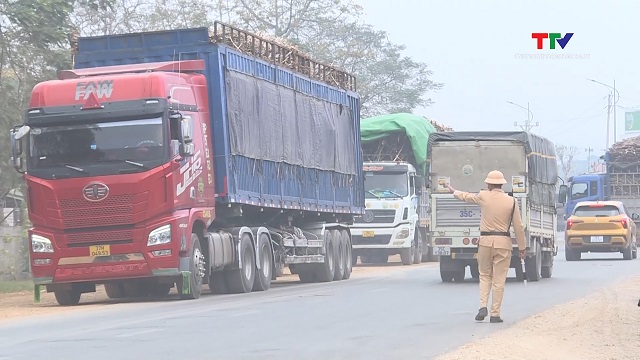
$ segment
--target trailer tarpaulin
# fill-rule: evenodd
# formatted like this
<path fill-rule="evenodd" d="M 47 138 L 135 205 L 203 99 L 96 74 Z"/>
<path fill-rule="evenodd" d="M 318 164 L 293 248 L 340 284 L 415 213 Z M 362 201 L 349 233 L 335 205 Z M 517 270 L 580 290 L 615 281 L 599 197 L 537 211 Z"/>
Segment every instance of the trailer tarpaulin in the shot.
<path fill-rule="evenodd" d="M 287 87 L 277 85 L 234 71 L 226 71 L 227 112 L 229 120 L 230 143 L 231 153 L 255 159 L 259 159 L 348 174 L 356 174 L 355 139 L 356 134 L 350 109 L 338 104 L 322 101 L 303 94 Z"/>
<path fill-rule="evenodd" d="M 412 164 L 423 174 L 427 158 L 427 144 L 430 134 L 436 132 L 436 128 L 425 118 L 408 113 L 398 113 L 372 117 L 361 120 L 361 136 L 364 158 L 373 161 L 406 161 Z M 384 140 L 387 146 L 381 146 Z M 383 149 L 381 154 L 379 148 Z M 376 152 L 380 154 L 371 154 Z"/>
<path fill-rule="evenodd" d="M 524 144 L 525 149 L 528 161 L 528 167 L 527 171 L 528 179 L 531 185 L 531 193 L 535 202 L 555 207 L 556 201 L 556 185 L 558 177 L 557 162 L 555 150 L 555 146 L 550 140 L 535 134 L 523 131 L 517 132 L 472 131 L 468 132 L 437 132 L 430 135 L 428 146 L 428 153 L 433 145 L 440 141 L 515 141 Z"/>

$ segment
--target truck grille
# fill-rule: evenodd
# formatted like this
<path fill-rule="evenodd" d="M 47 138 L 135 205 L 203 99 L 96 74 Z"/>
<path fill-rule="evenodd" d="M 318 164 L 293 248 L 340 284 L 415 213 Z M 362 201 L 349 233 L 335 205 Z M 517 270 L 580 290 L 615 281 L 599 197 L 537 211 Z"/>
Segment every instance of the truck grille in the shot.
<path fill-rule="evenodd" d="M 480 220 L 481 210 L 479 205 L 467 203 L 457 199 L 445 198 L 436 198 L 435 213 L 435 225 L 438 227 L 464 227 L 479 228 L 480 224 Z"/>
<path fill-rule="evenodd" d="M 114 195 L 109 197 L 103 201 L 97 202 L 90 202 L 82 198 L 68 199 L 63 199 L 59 201 L 61 219 L 64 227 L 68 229 L 75 228 L 101 227 L 108 226 L 128 225 L 134 223 L 134 206 L 138 206 L 143 212 L 146 205 L 147 197 L 147 192 L 136 195 L 129 194 L 123 195 Z"/>
<path fill-rule="evenodd" d="M 66 240 L 67 246 L 71 247 L 78 246 L 86 246 L 96 244 L 123 243 L 131 243 L 133 238 L 133 231 L 128 229 L 126 230 L 109 231 L 99 232 L 89 232 L 66 234 Z"/>
<path fill-rule="evenodd" d="M 353 245 L 388 245 L 391 239 L 391 234 L 387 235 L 377 235 L 373 237 L 364 237 L 360 235 L 352 235 L 352 241 Z"/>
<path fill-rule="evenodd" d="M 358 215 L 354 217 L 354 223 L 373 223 L 377 224 L 386 223 L 393 223 L 395 219 L 396 210 L 387 210 L 375 209 L 371 210 L 367 209 L 363 215 Z"/>

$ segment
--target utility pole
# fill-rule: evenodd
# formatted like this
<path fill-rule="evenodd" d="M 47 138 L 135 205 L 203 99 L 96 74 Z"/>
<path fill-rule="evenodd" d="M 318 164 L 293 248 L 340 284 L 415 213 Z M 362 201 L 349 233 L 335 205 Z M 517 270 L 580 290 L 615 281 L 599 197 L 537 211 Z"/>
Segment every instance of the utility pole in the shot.
<path fill-rule="evenodd" d="M 529 106 L 529 102 L 527 102 L 527 106 L 526 108 L 510 101 L 507 101 L 507 103 L 517 106 L 527 111 L 527 119 L 525 123 L 526 124 L 518 124 L 518 122 L 514 122 L 514 126 L 520 126 L 523 131 L 530 132 L 530 130 L 534 127 L 539 126 L 539 124 L 537 121 L 534 126 L 532 123 L 533 118 L 533 114 L 530 109 Z"/>
<path fill-rule="evenodd" d="M 619 95 L 616 89 L 616 84 L 614 78 L 613 83 L 614 98 L 613 105 L 614 119 L 613 123 L 614 143 L 618 142 L 617 141 L 617 130 L 616 113 L 617 103 L 619 99 Z"/>
<path fill-rule="evenodd" d="M 588 158 L 587 173 L 591 173 L 593 172 L 592 170 L 591 163 L 590 158 L 591 160 L 591 154 L 594 149 L 590 147 L 585 150 L 588 152 Z"/>
<path fill-rule="evenodd" d="M 607 122 L 606 141 L 606 148 L 609 149 L 610 128 L 610 122 L 611 102 L 611 94 L 608 95 L 607 115 Z"/>

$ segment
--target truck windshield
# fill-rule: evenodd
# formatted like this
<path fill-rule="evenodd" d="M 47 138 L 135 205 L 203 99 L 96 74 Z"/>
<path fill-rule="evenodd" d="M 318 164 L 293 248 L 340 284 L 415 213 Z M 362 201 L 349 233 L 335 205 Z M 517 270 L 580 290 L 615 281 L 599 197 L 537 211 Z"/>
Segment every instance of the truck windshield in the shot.
<path fill-rule="evenodd" d="M 578 217 L 608 217 L 620 215 L 620 211 L 617 207 L 610 205 L 595 207 L 584 206 L 580 206 L 575 209 L 574 215 Z"/>
<path fill-rule="evenodd" d="M 571 191 L 570 198 L 573 199 L 583 198 L 588 196 L 588 184 L 586 183 L 573 183 L 571 186 Z"/>
<path fill-rule="evenodd" d="M 114 172 L 114 166 L 121 168 L 124 164 L 129 170 L 137 168 L 144 169 L 157 165 L 168 156 L 168 147 L 162 117 L 146 119 L 136 119 L 122 121 L 42 127 L 31 127 L 29 142 L 29 159 L 28 164 L 29 172 L 37 176 L 47 173 L 53 174 L 47 177 L 56 178 L 56 174 L 63 177 L 77 176 L 86 175 L 101 175 Z"/>
<path fill-rule="evenodd" d="M 365 172 L 365 197 L 370 198 L 393 198 L 408 196 L 408 178 L 406 173 L 392 173 L 370 172 Z"/>

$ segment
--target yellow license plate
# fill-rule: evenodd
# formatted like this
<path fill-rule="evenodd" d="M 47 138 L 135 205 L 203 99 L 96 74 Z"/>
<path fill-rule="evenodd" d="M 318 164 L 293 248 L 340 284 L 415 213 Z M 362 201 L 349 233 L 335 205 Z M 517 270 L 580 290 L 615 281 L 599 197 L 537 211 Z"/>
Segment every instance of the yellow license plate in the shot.
<path fill-rule="evenodd" d="M 365 237 L 374 237 L 374 231 L 363 231 L 362 236 Z"/>
<path fill-rule="evenodd" d="M 95 246 L 90 246 L 89 248 L 90 256 L 95 256 L 93 257 L 100 256 L 109 256 L 111 255 L 110 250 L 110 245 L 97 245 Z"/>

